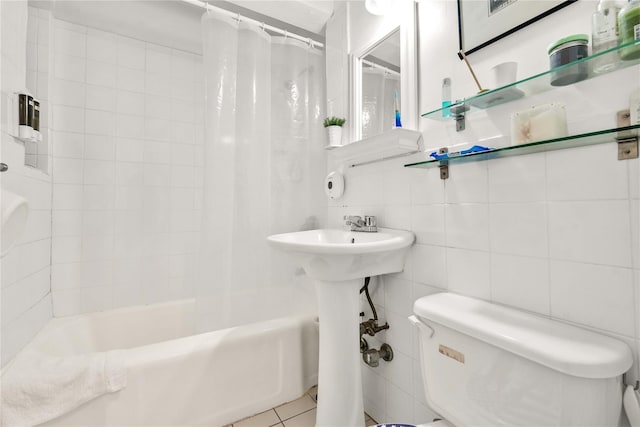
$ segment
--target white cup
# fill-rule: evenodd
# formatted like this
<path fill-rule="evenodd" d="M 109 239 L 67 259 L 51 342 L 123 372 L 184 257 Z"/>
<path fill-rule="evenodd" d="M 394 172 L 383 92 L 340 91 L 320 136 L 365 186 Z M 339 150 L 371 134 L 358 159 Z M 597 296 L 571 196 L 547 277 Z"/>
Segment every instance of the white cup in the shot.
<path fill-rule="evenodd" d="M 495 84 L 496 88 L 505 86 L 515 82 L 517 75 L 517 62 L 511 61 L 509 62 L 505 62 L 497 65 L 492 68 L 494 75 Z"/>

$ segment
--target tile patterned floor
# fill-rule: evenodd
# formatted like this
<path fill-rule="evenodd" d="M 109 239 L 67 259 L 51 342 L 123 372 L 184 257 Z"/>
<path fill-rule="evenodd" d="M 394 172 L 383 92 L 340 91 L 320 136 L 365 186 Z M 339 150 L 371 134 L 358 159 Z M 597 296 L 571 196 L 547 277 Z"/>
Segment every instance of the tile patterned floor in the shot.
<path fill-rule="evenodd" d="M 301 397 L 295 400 L 251 417 L 233 423 L 225 427 L 314 427 L 316 416 L 317 392 L 317 387 L 313 387 Z M 365 426 L 376 425 L 375 421 L 365 413 Z"/>

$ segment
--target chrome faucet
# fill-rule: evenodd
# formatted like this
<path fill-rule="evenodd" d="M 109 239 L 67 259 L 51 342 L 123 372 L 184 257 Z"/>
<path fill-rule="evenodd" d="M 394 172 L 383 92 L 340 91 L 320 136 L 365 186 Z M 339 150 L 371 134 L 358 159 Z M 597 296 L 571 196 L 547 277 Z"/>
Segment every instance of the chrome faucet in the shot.
<path fill-rule="evenodd" d="M 374 216 L 364 216 L 364 220 L 361 216 L 354 216 L 344 215 L 345 225 L 350 226 L 350 231 L 367 232 L 377 232 L 376 217 Z"/>

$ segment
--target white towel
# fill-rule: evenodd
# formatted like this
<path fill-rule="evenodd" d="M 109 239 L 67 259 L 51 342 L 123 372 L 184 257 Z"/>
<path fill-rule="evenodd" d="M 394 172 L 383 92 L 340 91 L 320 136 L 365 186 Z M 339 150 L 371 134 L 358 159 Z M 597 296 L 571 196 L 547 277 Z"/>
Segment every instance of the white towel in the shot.
<path fill-rule="evenodd" d="M 2 411 L 2 427 L 18 427 L 33 426 L 58 417 L 99 396 L 120 390 L 126 386 L 126 369 L 122 350 L 107 352 L 86 354 L 63 357 L 51 356 L 34 352 L 28 352 L 18 355 L 11 365 L 7 367 L 0 378 Z"/>

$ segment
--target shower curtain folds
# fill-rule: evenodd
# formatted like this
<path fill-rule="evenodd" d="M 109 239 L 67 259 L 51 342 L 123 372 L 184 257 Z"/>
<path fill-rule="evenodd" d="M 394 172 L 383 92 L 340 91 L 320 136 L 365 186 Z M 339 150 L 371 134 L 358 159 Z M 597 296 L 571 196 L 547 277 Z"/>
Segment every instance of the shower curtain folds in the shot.
<path fill-rule="evenodd" d="M 202 225 L 197 292 L 198 328 L 203 331 L 218 329 L 295 314 L 315 312 L 314 289 L 284 255 L 271 252 L 265 238 L 271 234 L 299 229 L 310 222 L 316 224 L 324 220 L 325 203 L 322 193 L 322 181 L 326 168 L 323 144 L 324 60 L 321 52 L 293 39 L 270 35 L 257 26 L 245 23 L 214 12 L 207 12 L 202 17 L 203 51 L 206 96 Z"/>

